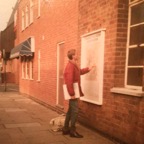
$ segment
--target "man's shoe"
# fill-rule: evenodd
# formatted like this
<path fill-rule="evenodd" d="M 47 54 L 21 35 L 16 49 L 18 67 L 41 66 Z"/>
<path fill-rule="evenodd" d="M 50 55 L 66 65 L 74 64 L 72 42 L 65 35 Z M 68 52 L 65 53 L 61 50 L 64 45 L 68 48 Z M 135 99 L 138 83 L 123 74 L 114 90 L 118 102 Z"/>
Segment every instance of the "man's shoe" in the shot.
<path fill-rule="evenodd" d="M 63 135 L 67 135 L 70 134 L 70 130 L 68 130 L 62 129 L 62 133 Z"/>
<path fill-rule="evenodd" d="M 70 137 L 79 138 L 83 138 L 83 136 L 79 134 L 79 133 L 75 131 L 76 132 L 71 132 L 70 135 Z"/>

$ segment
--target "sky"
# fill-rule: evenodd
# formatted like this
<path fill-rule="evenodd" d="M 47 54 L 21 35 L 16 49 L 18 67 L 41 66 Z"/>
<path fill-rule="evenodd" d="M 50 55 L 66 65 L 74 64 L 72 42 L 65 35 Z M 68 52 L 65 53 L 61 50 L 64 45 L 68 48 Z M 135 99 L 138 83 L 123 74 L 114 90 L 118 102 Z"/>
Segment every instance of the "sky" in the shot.
<path fill-rule="evenodd" d="M 0 31 L 4 30 L 6 28 L 7 24 L 7 22 L 8 22 L 12 12 L 12 9 L 15 5 L 17 0 L 0 0 Z"/>

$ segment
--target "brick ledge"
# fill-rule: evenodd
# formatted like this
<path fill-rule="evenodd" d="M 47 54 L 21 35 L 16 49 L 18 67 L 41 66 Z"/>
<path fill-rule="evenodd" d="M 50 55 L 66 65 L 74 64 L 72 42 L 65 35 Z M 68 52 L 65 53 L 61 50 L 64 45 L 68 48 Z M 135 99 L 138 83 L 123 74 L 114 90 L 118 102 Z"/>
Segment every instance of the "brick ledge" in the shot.
<path fill-rule="evenodd" d="M 140 90 L 129 89 L 127 88 L 121 88 L 115 87 L 110 90 L 112 93 L 116 93 L 128 95 L 138 97 L 144 97 L 144 91 Z"/>

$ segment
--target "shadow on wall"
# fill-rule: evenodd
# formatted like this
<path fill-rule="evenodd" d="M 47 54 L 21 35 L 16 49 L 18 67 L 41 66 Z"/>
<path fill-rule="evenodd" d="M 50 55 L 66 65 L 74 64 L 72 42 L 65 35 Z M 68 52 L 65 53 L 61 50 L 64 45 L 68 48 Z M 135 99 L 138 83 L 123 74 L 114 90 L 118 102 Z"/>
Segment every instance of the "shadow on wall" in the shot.
<path fill-rule="evenodd" d="M 1 77 L 0 75 L 1 78 L 0 79 L 1 83 L 4 83 L 6 78 L 6 83 L 15 83 L 15 75 L 13 73 L 9 72 L 8 71 L 5 75 L 5 73 L 1 73 Z"/>

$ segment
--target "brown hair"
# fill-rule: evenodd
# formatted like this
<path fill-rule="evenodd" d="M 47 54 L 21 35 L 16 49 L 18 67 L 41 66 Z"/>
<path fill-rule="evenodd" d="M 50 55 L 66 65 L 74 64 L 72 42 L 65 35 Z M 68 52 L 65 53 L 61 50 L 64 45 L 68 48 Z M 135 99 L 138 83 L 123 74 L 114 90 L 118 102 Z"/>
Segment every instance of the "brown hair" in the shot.
<path fill-rule="evenodd" d="M 72 56 L 75 55 L 76 51 L 75 49 L 70 49 L 67 53 L 67 57 L 71 60 L 72 60 Z"/>

